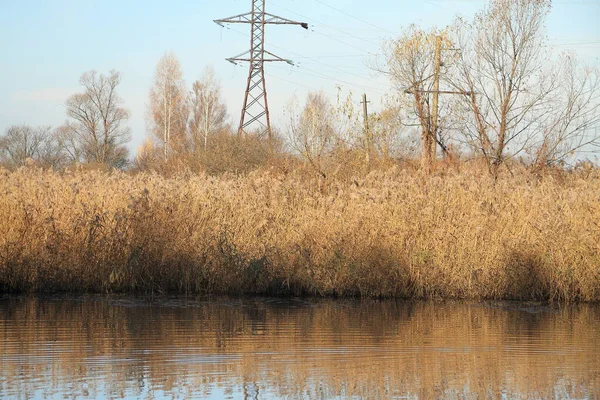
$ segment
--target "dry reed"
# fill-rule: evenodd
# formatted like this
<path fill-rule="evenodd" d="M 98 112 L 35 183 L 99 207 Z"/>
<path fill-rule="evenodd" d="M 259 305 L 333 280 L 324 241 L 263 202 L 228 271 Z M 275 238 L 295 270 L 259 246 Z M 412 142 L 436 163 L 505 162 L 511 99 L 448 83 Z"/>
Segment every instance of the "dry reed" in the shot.
<path fill-rule="evenodd" d="M 91 172 L 57 173 L 23 169 L 11 173 L 0 170 L 0 292 L 41 291 L 177 293 L 219 293 L 420 298 L 469 298 L 571 301 L 600 301 L 600 181 L 596 173 L 560 180 L 550 177 L 540 180 L 525 174 L 504 177 L 496 182 L 472 172 L 425 178 L 407 171 L 374 172 L 351 183 L 307 181 L 293 174 L 282 176 L 264 172 L 218 178 L 206 176 L 164 178 L 158 175 Z"/>

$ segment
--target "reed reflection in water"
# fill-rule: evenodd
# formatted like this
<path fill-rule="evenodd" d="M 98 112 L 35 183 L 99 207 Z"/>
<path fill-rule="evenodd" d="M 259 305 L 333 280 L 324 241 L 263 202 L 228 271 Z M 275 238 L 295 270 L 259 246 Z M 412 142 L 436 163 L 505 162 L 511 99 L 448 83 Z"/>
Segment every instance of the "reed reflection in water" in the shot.
<path fill-rule="evenodd" d="M 162 299 L 150 301 L 121 297 L 40 298 L 0 297 L 0 398 L 230 398 L 235 399 L 312 398 L 596 398 L 600 392 L 600 306 L 582 305 L 561 308 L 511 303 L 467 303 L 323 301 L 218 298 L 210 300 Z"/>

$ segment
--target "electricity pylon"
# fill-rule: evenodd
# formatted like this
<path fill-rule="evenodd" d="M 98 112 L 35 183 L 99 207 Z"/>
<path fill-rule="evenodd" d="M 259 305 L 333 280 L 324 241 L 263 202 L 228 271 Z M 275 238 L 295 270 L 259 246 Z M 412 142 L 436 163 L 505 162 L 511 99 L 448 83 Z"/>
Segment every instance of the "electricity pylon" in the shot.
<path fill-rule="evenodd" d="M 308 23 L 294 21 L 270 14 L 265 12 L 265 0 L 252 0 L 252 11 L 247 13 L 238 15 L 213 21 L 222 26 L 226 23 L 232 23 L 251 24 L 251 31 L 250 50 L 226 60 L 235 64 L 239 62 L 250 62 L 249 73 L 238 132 L 239 135 L 247 133 L 251 125 L 259 125 L 259 134 L 267 133 L 270 140 L 271 130 L 264 71 L 264 62 L 286 62 L 293 65 L 291 60 L 285 59 L 265 50 L 265 25 L 269 24 L 282 25 L 300 25 L 303 29 L 308 29 Z"/>

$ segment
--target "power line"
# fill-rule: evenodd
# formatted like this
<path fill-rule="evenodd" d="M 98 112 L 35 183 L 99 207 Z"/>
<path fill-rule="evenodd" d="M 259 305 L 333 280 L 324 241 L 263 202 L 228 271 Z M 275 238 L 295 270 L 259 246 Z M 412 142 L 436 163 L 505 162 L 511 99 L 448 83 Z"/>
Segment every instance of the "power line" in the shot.
<path fill-rule="evenodd" d="M 283 76 L 276 75 L 270 72 L 270 69 L 276 69 L 287 72 L 289 72 L 282 67 L 272 65 L 269 70 L 265 70 L 265 74 L 271 77 L 282 80 L 297 86 L 316 91 L 320 91 L 331 96 L 335 97 L 338 95 L 314 86 L 310 86 L 293 80 L 282 77 Z M 233 67 L 241 67 L 239 64 Z"/>
<path fill-rule="evenodd" d="M 313 31 L 315 34 L 328 38 L 337 42 L 353 48 L 357 50 L 365 52 L 365 53 L 370 55 L 374 54 L 363 49 L 339 39 L 322 33 L 317 31 Z"/>
<path fill-rule="evenodd" d="M 426 0 L 427 3 L 436 7 L 442 8 L 449 11 L 454 11 L 449 8 L 435 2 L 433 1 L 435 0 Z"/>
<path fill-rule="evenodd" d="M 302 58 L 311 60 L 323 66 L 335 69 L 340 72 L 357 77 L 364 80 L 370 81 L 378 85 L 382 85 L 382 83 L 365 77 L 361 75 L 357 74 L 353 72 L 347 71 L 339 67 L 327 64 L 314 57 L 302 56 L 301 54 L 288 49 L 282 47 L 268 43 L 272 47 L 284 49 L 290 53 L 298 56 L 298 58 L 302 57 Z M 323 75 L 321 78 L 325 77 L 330 80 L 332 79 L 337 80 L 341 82 L 365 89 L 369 89 L 378 93 L 383 94 L 379 89 L 375 89 L 371 87 L 355 83 L 351 83 L 347 81 L 322 74 L 321 72 L 311 70 L 303 66 L 302 69 Z M 227 29 L 235 32 L 239 34 L 245 36 L 249 36 L 244 33 L 228 27 Z"/>
<path fill-rule="evenodd" d="M 313 59 L 323 65 L 333 67 L 318 61 L 317 58 L 323 58 L 327 57 L 332 58 L 338 58 L 338 55 L 324 56 L 304 56 L 301 54 L 293 51 L 288 48 L 282 47 L 269 42 L 264 42 L 272 47 L 281 49 L 286 51 L 292 54 L 295 54 L 295 58 Z M 356 49 L 366 52 L 361 55 L 357 54 L 358 55 L 339 56 L 339 58 L 344 57 L 365 57 L 369 55 L 376 56 L 383 55 L 380 53 L 371 53 L 359 48 Z M 250 36 L 235 29 L 228 27 L 224 27 L 229 30 L 237 33 L 244 36 L 248 37 Z M 326 37 L 328 36 L 317 32 L 313 32 Z"/>
<path fill-rule="evenodd" d="M 330 5 L 320 0 L 315 0 L 316 2 L 321 4 L 325 6 L 338 12 L 348 16 L 356 20 L 368 25 L 384 32 L 391 33 L 392 35 L 396 35 L 396 33 L 377 25 L 355 16 L 347 12 Z"/>
<path fill-rule="evenodd" d="M 267 75 L 274 78 L 282 80 L 295 85 L 298 86 L 308 89 L 316 91 L 320 91 L 331 96 L 335 97 L 338 96 L 322 89 L 320 89 L 299 83 L 299 82 L 284 78 L 280 76 L 272 74 L 271 72 L 267 72 Z"/>
<path fill-rule="evenodd" d="M 274 4 L 277 6 L 289 12 L 297 15 L 304 18 L 307 18 L 321 25 L 338 31 L 347 36 L 351 37 L 355 39 L 361 40 L 373 45 L 378 45 L 373 42 L 353 34 L 345 32 L 340 29 L 331 26 L 323 23 L 312 18 L 304 16 L 303 15 L 278 4 Z M 335 37 L 318 31 L 314 29 L 315 25 L 312 25 L 311 31 L 318 35 L 322 36 L 329 39 L 353 48 L 357 50 L 369 54 L 373 53 L 364 49 Z"/>
<path fill-rule="evenodd" d="M 299 68 L 304 74 L 310 75 L 317 78 L 324 79 L 330 81 L 335 81 L 343 83 L 349 85 L 358 87 L 364 90 L 368 89 L 369 90 L 377 93 L 382 95 L 386 93 L 377 88 L 369 86 L 358 84 L 356 82 L 352 82 L 336 77 L 314 70 L 303 67 Z"/>
<path fill-rule="evenodd" d="M 547 45 L 551 47 L 568 46 L 578 46 L 593 45 L 600 44 L 600 41 L 591 41 L 583 42 L 584 41 L 580 42 L 564 43 L 549 44 Z"/>
<path fill-rule="evenodd" d="M 343 31 L 362 32 L 368 32 L 372 33 L 381 32 L 380 29 L 367 28 L 347 27 L 343 27 L 327 25 L 322 25 L 321 27 L 329 28 Z M 312 25 L 314 26 L 318 26 L 321 24 L 315 24 L 317 25 Z"/>
<path fill-rule="evenodd" d="M 355 35 L 351 33 L 345 32 L 342 30 L 326 24 L 317 20 L 303 15 L 290 9 L 275 3 L 274 5 L 289 12 L 298 16 L 312 21 L 318 24 L 328 28 L 332 29 L 352 38 L 366 42 L 374 45 L 378 45 L 363 37 Z M 310 27 L 314 28 L 315 26 L 314 24 Z"/>
<path fill-rule="evenodd" d="M 377 93 L 382 95 L 386 93 L 379 88 L 377 88 L 345 80 L 338 77 L 332 76 L 322 72 L 304 67 L 297 66 L 298 71 L 303 74 L 326 80 L 330 82 L 335 81 L 356 87 L 360 88 L 364 90 L 369 90 Z M 373 80 L 377 84 L 381 84 L 378 82 Z M 282 69 L 281 67 L 277 69 Z"/>
<path fill-rule="evenodd" d="M 299 56 L 295 57 L 295 59 L 302 58 L 352 58 L 365 57 L 365 54 L 357 54 L 337 55 L 333 55 L 329 54 L 327 55 L 323 55 L 303 56 Z M 383 55 L 382 53 L 376 54 L 371 53 L 373 54 L 371 55 Z"/>
<path fill-rule="evenodd" d="M 369 78 L 365 78 L 364 76 L 354 73 L 355 72 L 346 71 L 341 68 L 323 63 L 317 59 L 315 58 L 309 58 L 315 62 L 325 66 L 328 67 L 332 68 L 340 72 L 357 77 L 361 79 L 369 81 L 379 85 L 382 83 Z"/>
<path fill-rule="evenodd" d="M 313 27 L 318 28 L 320 32 L 326 32 L 333 37 L 351 39 L 349 38 L 361 40 L 364 42 L 373 46 L 380 47 L 382 38 L 384 37 L 380 35 L 376 37 L 369 37 L 363 36 L 358 39 L 358 37 L 355 38 L 352 34 L 346 33 L 342 31 L 338 32 L 332 31 L 327 30 L 327 27 L 322 27 L 317 25 L 313 25 Z M 317 29 L 312 30 L 316 31 Z"/>
<path fill-rule="evenodd" d="M 317 59 L 326 58 L 363 58 L 369 56 L 382 56 L 386 54 L 381 53 L 374 53 L 361 49 L 364 53 L 360 54 L 335 54 L 317 55 L 307 56 L 293 51 L 288 48 L 283 47 L 269 42 L 264 42 L 272 47 L 284 50 L 294 55 L 294 59 L 311 59 L 325 66 L 333 68 L 338 68 L 321 62 Z M 244 36 L 249 38 L 249 35 L 227 26 L 225 28 L 236 33 Z M 327 37 L 327 35 L 321 34 L 320 35 Z M 318 34 L 318 32 L 313 32 Z"/>

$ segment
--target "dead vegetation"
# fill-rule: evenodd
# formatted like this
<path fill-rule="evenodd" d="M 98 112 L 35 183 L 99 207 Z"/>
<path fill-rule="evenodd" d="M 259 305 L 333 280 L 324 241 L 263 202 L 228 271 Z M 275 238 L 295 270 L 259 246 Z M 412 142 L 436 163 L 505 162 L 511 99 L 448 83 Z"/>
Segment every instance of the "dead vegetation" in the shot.
<path fill-rule="evenodd" d="M 348 180 L 307 178 L 298 168 L 283 174 L 275 166 L 269 171 L 258 171 L 245 175 L 163 177 L 156 174 L 89 171 L 59 173 L 34 169 L 0 172 L 0 291 L 74 291 L 78 292 L 211 293 L 426 298 L 532 299 L 558 301 L 599 301 L 600 295 L 600 177 L 597 170 L 547 175 L 542 179 L 524 171 L 503 175 L 496 183 L 476 168 L 458 173 L 449 168 L 442 176 L 427 176 L 408 170 L 394 169 Z"/>

